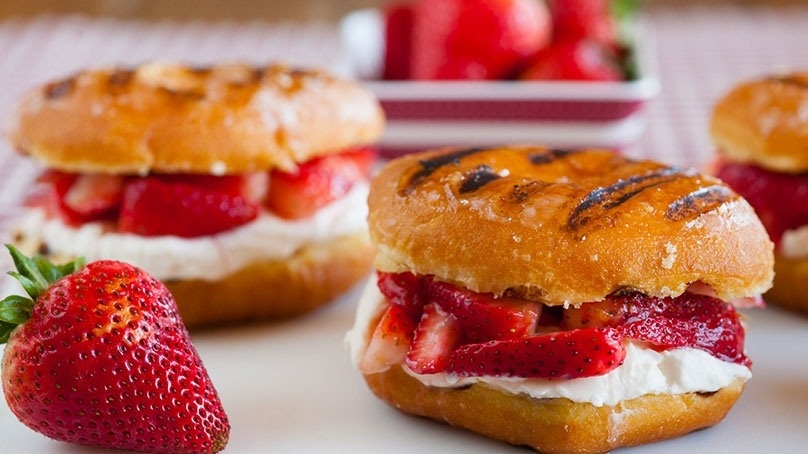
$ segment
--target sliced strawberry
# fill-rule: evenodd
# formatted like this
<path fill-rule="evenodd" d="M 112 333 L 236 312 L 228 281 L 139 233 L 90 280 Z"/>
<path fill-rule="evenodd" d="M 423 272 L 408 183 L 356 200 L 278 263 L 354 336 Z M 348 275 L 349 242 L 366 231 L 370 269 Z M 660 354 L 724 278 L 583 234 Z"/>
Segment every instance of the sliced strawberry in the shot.
<path fill-rule="evenodd" d="M 51 186 L 59 197 L 63 197 L 66 193 L 79 177 L 79 174 L 63 172 L 55 170 L 46 170 L 36 178 L 36 183 Z"/>
<path fill-rule="evenodd" d="M 626 354 L 620 333 L 613 328 L 588 328 L 533 336 L 517 339 L 494 341 L 464 345 L 456 349 L 449 360 L 446 372 L 466 376 L 521 377 L 528 378 L 569 379 L 601 375 L 607 373 L 622 364 Z"/>
<path fill-rule="evenodd" d="M 519 78 L 526 80 L 567 80 L 590 81 L 619 81 L 624 79 L 624 75 L 609 51 L 596 42 L 584 39 L 582 40 L 560 40 L 533 56 L 527 68 Z"/>
<path fill-rule="evenodd" d="M 204 188 L 216 192 L 232 196 L 243 196 L 251 200 L 259 201 L 266 195 L 268 176 L 263 172 L 249 174 L 216 176 L 201 174 L 170 174 L 152 175 L 157 178 L 166 183 L 172 184 L 176 183 Z"/>
<path fill-rule="evenodd" d="M 477 293 L 443 282 L 433 281 L 427 285 L 428 298 L 437 303 L 446 311 L 454 315 L 461 325 L 465 342 L 480 342 L 490 340 L 510 339 L 532 334 L 535 329 L 541 313 L 541 304 L 520 299 L 503 297 L 497 298 L 488 293 Z"/>
<path fill-rule="evenodd" d="M 381 366 L 387 366 L 404 362 L 411 345 L 414 331 L 417 325 L 417 320 L 413 320 L 411 316 L 402 306 L 391 304 L 382 315 L 369 341 L 367 349 L 360 365 L 360 370 L 377 370 Z"/>
<path fill-rule="evenodd" d="M 410 64 L 412 49 L 413 7 L 409 4 L 391 4 L 385 11 L 385 45 L 383 75 L 384 80 L 402 80 L 409 79 L 411 72 Z"/>
<path fill-rule="evenodd" d="M 148 177 L 134 181 L 127 186 L 124 192 L 119 221 L 119 231 L 146 236 L 171 235 L 189 238 L 215 234 L 244 224 L 256 218 L 260 210 L 258 205 L 242 196 L 235 196 L 194 185 L 164 181 L 158 178 Z"/>
<path fill-rule="evenodd" d="M 461 79 L 476 78 L 499 79 L 513 78 L 526 58 L 546 46 L 550 39 L 552 26 L 548 9 L 544 2 L 539 0 L 419 0 L 414 5 L 412 63 L 412 75 L 414 79 Z"/>
<path fill-rule="evenodd" d="M 313 159 L 299 166 L 296 172 L 273 171 L 270 176 L 270 186 L 266 202 L 269 209 L 279 216 L 288 219 L 299 219 L 309 217 L 321 208 L 347 194 L 357 182 L 367 179 L 375 161 L 376 153 L 372 148 L 361 148 L 338 154 L 325 156 Z"/>
<path fill-rule="evenodd" d="M 419 319 L 426 300 L 426 293 L 425 285 L 421 284 L 424 279 L 410 272 L 398 273 L 391 273 L 379 272 L 378 277 L 377 284 L 381 292 L 390 303 L 401 306 L 410 314 L 414 321 Z"/>
<path fill-rule="evenodd" d="M 656 298 L 634 293 L 611 297 L 617 305 L 624 305 L 628 310 L 628 317 L 624 324 L 617 327 L 618 331 L 627 337 L 648 342 L 662 349 L 689 347 L 703 350 L 722 360 L 750 366 L 751 362 L 744 353 L 744 345 L 745 333 L 738 314 L 732 305 L 719 299 L 707 296 L 686 293 L 676 298 Z"/>
<path fill-rule="evenodd" d="M 26 200 L 26 206 L 34 206 L 44 209 L 50 217 L 60 218 L 68 225 L 77 226 L 87 222 L 114 218 L 120 205 L 125 178 L 120 176 L 92 174 L 84 175 L 48 170 L 37 178 L 35 187 Z"/>
<path fill-rule="evenodd" d="M 47 217 L 61 219 L 66 223 L 70 225 L 78 225 L 81 221 L 80 217 L 62 209 L 63 205 L 62 200 L 65 194 L 73 184 L 78 177 L 77 174 L 66 173 L 52 170 L 48 170 L 38 176 L 31 190 L 26 196 L 24 203 L 26 207 L 37 208 L 44 210 Z"/>
<path fill-rule="evenodd" d="M 121 203 L 124 185 L 126 180 L 123 176 L 92 174 L 79 176 L 64 195 L 63 202 L 65 206 L 85 219 L 94 219 L 117 211 Z"/>
<path fill-rule="evenodd" d="M 779 245 L 784 232 L 808 224 L 808 173 L 790 174 L 772 171 L 753 165 L 737 163 L 721 162 L 718 166 L 716 175 L 730 186 L 748 201 L 754 208 L 773 241 Z"/>
<path fill-rule="evenodd" d="M 420 374 L 430 374 L 444 371 L 449 358 L 461 339 L 462 333 L 460 325 L 456 318 L 442 309 L 438 304 L 431 303 L 424 306 L 422 317 L 415 330 L 412 342 L 406 358 L 406 364 L 413 371 Z"/>

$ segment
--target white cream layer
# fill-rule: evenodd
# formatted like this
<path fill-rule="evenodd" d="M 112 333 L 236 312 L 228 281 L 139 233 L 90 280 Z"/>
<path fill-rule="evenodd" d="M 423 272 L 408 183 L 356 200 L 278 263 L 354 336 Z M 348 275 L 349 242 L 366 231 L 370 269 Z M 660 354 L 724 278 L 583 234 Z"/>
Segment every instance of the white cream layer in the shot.
<path fill-rule="evenodd" d="M 642 347 L 641 343 L 628 342 L 626 358 L 623 364 L 609 373 L 599 376 L 567 380 L 481 377 L 470 377 L 464 378 L 444 373 L 425 375 L 416 374 L 404 366 L 405 371 L 425 385 L 439 387 L 459 387 L 476 383 L 485 383 L 490 386 L 511 393 L 523 393 L 536 398 L 567 398 L 576 402 L 588 402 L 596 406 L 615 405 L 619 402 L 648 394 L 679 394 L 693 392 L 712 392 L 724 387 L 739 379 L 746 381 L 752 377 L 750 369 L 742 365 L 722 361 L 701 350 L 689 348 L 683 348 L 659 352 Z M 378 315 L 382 308 L 383 298 L 373 280 L 368 283 L 359 303 L 353 328 L 346 334 L 346 342 L 350 351 L 353 365 L 358 369 L 368 343 L 368 326 Z M 381 372 L 390 366 L 380 365 L 379 370 L 362 372 L 367 373 Z"/>
<path fill-rule="evenodd" d="M 194 238 L 183 238 L 175 236 L 144 237 L 139 235 L 115 233 L 104 223 L 88 223 L 77 228 L 69 226 L 57 219 L 46 219 L 43 210 L 31 210 L 13 229 L 46 245 L 51 253 L 85 257 L 88 262 L 100 259 L 114 259 L 124 261 L 144 269 L 160 280 L 191 279 L 218 280 L 256 261 L 287 258 L 302 246 L 366 230 L 368 184 L 357 184 L 346 196 L 323 208 L 310 218 L 292 221 L 283 219 L 263 211 L 256 220 L 234 229 L 214 235 Z"/>

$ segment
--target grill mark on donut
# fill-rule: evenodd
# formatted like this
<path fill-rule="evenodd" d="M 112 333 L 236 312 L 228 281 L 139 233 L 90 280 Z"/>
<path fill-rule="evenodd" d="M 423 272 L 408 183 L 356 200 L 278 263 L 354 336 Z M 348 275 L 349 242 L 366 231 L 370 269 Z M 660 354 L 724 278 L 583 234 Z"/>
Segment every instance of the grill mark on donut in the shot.
<path fill-rule="evenodd" d="M 500 174 L 495 173 L 489 165 L 482 164 L 467 174 L 464 179 L 459 189 L 459 193 L 462 194 L 475 191 L 490 182 L 501 178 Z"/>
<path fill-rule="evenodd" d="M 212 68 L 209 66 L 196 65 L 192 65 L 187 68 L 188 72 L 195 75 L 199 76 L 203 76 L 203 77 L 208 75 L 212 72 Z"/>
<path fill-rule="evenodd" d="M 44 88 L 44 95 L 49 100 L 53 100 L 61 98 L 70 94 L 73 90 L 75 86 L 75 77 L 71 77 L 66 79 L 48 84 Z"/>
<path fill-rule="evenodd" d="M 542 153 L 532 153 L 529 155 L 529 159 L 533 165 L 539 165 L 546 164 L 565 157 L 573 153 L 577 153 L 581 150 L 550 149 Z"/>
<path fill-rule="evenodd" d="M 206 95 L 204 91 L 188 89 L 180 90 L 173 89 L 163 86 L 158 87 L 158 89 L 163 92 L 173 97 L 181 98 L 185 98 L 192 101 L 205 99 Z"/>
<path fill-rule="evenodd" d="M 535 194 L 544 188 L 550 185 L 552 183 L 543 182 L 536 180 L 531 180 L 522 184 L 515 184 L 511 190 L 504 197 L 504 201 L 516 204 L 522 204 L 534 194 Z"/>
<path fill-rule="evenodd" d="M 789 76 L 772 77 L 771 80 L 784 84 L 791 85 L 804 89 L 808 89 L 808 80 L 801 78 L 796 77 L 792 75 L 787 75 Z"/>
<path fill-rule="evenodd" d="M 666 167 L 649 173 L 619 180 L 610 186 L 597 188 L 584 197 L 572 211 L 567 222 L 569 228 L 573 230 L 579 229 L 594 219 L 603 217 L 608 211 L 621 205 L 628 200 L 646 190 L 686 176 L 677 167 Z"/>
<path fill-rule="evenodd" d="M 693 219 L 704 213 L 714 210 L 723 204 L 738 198 L 738 195 L 726 187 L 718 185 L 715 185 L 697 190 L 686 195 L 670 204 L 666 212 L 666 219 L 673 221 L 680 221 Z"/>
<path fill-rule="evenodd" d="M 107 89 L 110 93 L 119 93 L 127 88 L 127 87 L 133 79 L 135 74 L 133 70 L 123 69 L 117 69 L 109 73 L 106 81 Z"/>
<path fill-rule="evenodd" d="M 483 147 L 475 147 L 473 148 L 465 148 L 456 150 L 450 153 L 437 155 L 433 158 L 419 161 L 421 169 L 412 175 L 407 183 L 401 191 L 402 195 L 410 194 L 419 184 L 440 168 L 449 164 L 458 164 L 463 157 L 465 157 L 490 149 Z"/>

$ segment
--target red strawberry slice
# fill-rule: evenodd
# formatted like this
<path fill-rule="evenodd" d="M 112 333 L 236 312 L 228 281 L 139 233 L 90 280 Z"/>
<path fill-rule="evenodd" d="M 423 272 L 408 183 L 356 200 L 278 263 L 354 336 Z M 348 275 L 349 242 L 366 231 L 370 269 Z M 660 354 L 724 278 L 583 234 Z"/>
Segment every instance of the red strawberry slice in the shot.
<path fill-rule="evenodd" d="M 258 205 L 242 196 L 235 196 L 189 184 L 175 183 L 152 177 L 148 177 L 131 182 L 124 191 L 119 222 L 119 231 L 146 236 L 173 235 L 188 238 L 215 234 L 244 224 L 256 218 L 260 210 Z"/>
<path fill-rule="evenodd" d="M 655 298 L 634 293 L 615 297 L 615 304 L 621 304 L 628 308 L 629 313 L 626 322 L 616 329 L 627 337 L 648 342 L 662 349 L 689 347 L 703 350 L 722 360 L 750 366 L 751 362 L 744 352 L 745 333 L 739 317 L 733 306 L 719 299 L 704 295 L 684 294 L 675 298 Z"/>
<path fill-rule="evenodd" d="M 64 195 L 63 202 L 65 206 L 85 219 L 93 219 L 115 211 L 120 206 L 125 180 L 123 176 L 93 174 L 79 176 Z"/>
<path fill-rule="evenodd" d="M 550 15 L 544 2 L 539 0 L 421 0 L 414 4 L 412 63 L 412 78 L 426 80 L 476 78 L 500 79 L 513 78 L 525 59 L 547 45 L 550 39 L 551 29 Z"/>
<path fill-rule="evenodd" d="M 454 316 L 444 311 L 438 304 L 430 303 L 424 307 L 422 317 L 414 333 L 412 342 L 406 358 L 406 364 L 413 371 L 420 374 L 430 374 L 443 371 L 453 351 L 460 341 L 462 334 L 460 324 Z"/>
<path fill-rule="evenodd" d="M 360 365 L 360 370 L 378 370 L 378 366 L 387 366 L 404 362 L 409 350 L 418 321 L 411 316 L 401 305 L 391 304 L 382 315 L 371 336 L 364 356 Z"/>
<path fill-rule="evenodd" d="M 808 193 L 808 178 L 805 173 L 799 174 L 790 174 L 779 172 L 775 172 L 752 165 L 737 163 L 721 162 L 715 174 L 729 185 L 749 202 L 753 206 L 773 241 L 779 244 L 785 231 L 808 224 L 808 205 L 804 202 Z"/>
<path fill-rule="evenodd" d="M 413 9 L 410 4 L 395 4 L 388 7 L 385 11 L 385 45 L 383 75 L 384 80 L 405 80 L 410 78 L 411 71 L 410 66 L 412 41 Z"/>
<path fill-rule="evenodd" d="M 357 182 L 365 180 L 369 174 L 375 161 L 376 151 L 370 148 L 361 148 L 338 154 L 325 156 L 313 159 L 299 166 L 296 172 L 273 171 L 270 176 L 270 186 L 266 202 L 269 209 L 279 216 L 288 219 L 299 219 L 310 217 L 321 208 L 347 194 Z"/>
<path fill-rule="evenodd" d="M 162 182 L 173 184 L 177 183 L 200 187 L 216 192 L 232 196 L 242 196 L 255 201 L 260 201 L 266 195 L 268 175 L 264 172 L 250 174 L 217 176 L 200 174 L 199 175 L 191 174 L 165 174 L 153 177 L 159 178 Z"/>
<path fill-rule="evenodd" d="M 37 177 L 30 193 L 28 193 L 24 202 L 27 207 L 43 209 L 49 218 L 54 218 L 61 219 L 66 223 L 70 225 L 77 225 L 82 222 L 81 217 L 64 208 L 63 199 L 64 195 L 78 178 L 77 174 L 66 173 L 52 170 L 47 170 Z"/>
<path fill-rule="evenodd" d="M 541 313 L 541 304 L 516 298 L 501 297 L 496 299 L 491 293 L 478 293 L 443 282 L 433 281 L 426 285 L 428 298 L 437 303 L 446 311 L 456 317 L 461 325 L 465 342 L 480 342 L 490 340 L 496 340 L 517 338 L 532 334 L 535 329 Z"/>
<path fill-rule="evenodd" d="M 26 200 L 26 206 L 43 208 L 49 217 L 60 218 L 67 224 L 73 226 L 78 226 L 87 222 L 114 218 L 120 206 L 123 188 L 126 181 L 124 177 L 109 175 L 84 175 L 69 173 L 53 170 L 48 170 L 37 178 L 35 187 Z"/>
<path fill-rule="evenodd" d="M 615 328 L 588 328 L 533 336 L 517 339 L 494 341 L 464 345 L 457 348 L 450 358 L 445 372 L 466 376 L 516 377 L 556 379 L 571 379 L 605 374 L 622 364 L 626 353 L 622 341 L 623 337 Z"/>
<path fill-rule="evenodd" d="M 422 283 L 423 279 L 410 272 L 398 273 L 391 273 L 379 272 L 378 277 L 377 284 L 381 292 L 390 303 L 400 306 L 409 314 L 413 320 L 419 320 L 426 298 L 425 287 Z"/>
<path fill-rule="evenodd" d="M 612 56 L 604 47 L 593 41 L 585 40 L 560 40 L 533 56 L 527 68 L 519 78 L 526 80 L 569 80 L 592 81 L 619 81 L 624 79 L 624 75 L 618 65 L 613 61 Z"/>

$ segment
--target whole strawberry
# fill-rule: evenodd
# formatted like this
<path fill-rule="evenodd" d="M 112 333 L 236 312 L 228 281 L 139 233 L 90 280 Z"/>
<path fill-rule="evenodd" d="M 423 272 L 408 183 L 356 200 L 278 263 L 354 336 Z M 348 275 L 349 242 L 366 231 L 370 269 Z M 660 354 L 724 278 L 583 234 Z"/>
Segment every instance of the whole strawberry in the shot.
<path fill-rule="evenodd" d="M 505 79 L 514 77 L 520 70 L 525 58 L 537 52 L 549 43 L 552 26 L 548 9 L 542 0 L 420 0 L 414 3 L 412 38 L 412 78 L 423 80 L 446 79 Z"/>
<path fill-rule="evenodd" d="M 57 267 L 40 256 L 27 257 L 8 245 L 17 270 L 9 273 L 19 280 L 31 299 L 16 295 L 10 296 L 0 302 L 0 341 L 7 342 L 2 364 L 2 383 L 7 403 L 19 420 L 34 430 L 57 440 L 100 447 L 159 453 L 214 453 L 222 450 L 228 441 L 230 426 L 216 391 L 179 315 L 173 298 L 164 285 L 141 270 L 125 263 L 109 260 L 93 262 L 83 268 L 81 260 Z"/>

